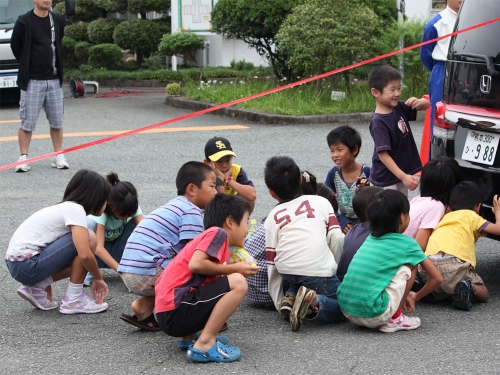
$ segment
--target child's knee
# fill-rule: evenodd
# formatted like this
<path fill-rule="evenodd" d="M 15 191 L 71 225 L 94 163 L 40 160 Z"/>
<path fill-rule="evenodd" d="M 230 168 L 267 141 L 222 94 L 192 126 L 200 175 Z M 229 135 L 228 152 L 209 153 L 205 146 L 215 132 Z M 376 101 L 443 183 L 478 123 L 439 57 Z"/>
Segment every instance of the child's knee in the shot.
<path fill-rule="evenodd" d="M 248 289 L 248 284 L 246 279 L 242 274 L 238 273 L 235 273 L 228 276 L 229 286 L 230 284 L 230 290 L 237 290 L 246 293 Z"/>
<path fill-rule="evenodd" d="M 97 245 L 97 239 L 96 235 L 92 230 L 88 230 L 89 242 L 90 247 L 91 251 L 95 254 Z"/>

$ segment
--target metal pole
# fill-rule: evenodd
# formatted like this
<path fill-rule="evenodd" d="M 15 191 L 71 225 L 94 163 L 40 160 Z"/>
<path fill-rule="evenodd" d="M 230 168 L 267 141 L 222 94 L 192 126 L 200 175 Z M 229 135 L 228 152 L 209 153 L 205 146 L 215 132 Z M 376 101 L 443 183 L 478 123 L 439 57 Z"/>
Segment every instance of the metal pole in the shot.
<path fill-rule="evenodd" d="M 398 13 L 398 27 L 402 27 L 404 23 L 405 1 L 406 0 L 396 0 L 396 5 Z M 403 87 L 404 85 L 404 52 L 399 54 L 399 68 L 401 75 L 401 81 Z M 403 37 L 400 37 L 399 42 L 399 49 L 405 48 L 404 47 L 404 41 Z"/>

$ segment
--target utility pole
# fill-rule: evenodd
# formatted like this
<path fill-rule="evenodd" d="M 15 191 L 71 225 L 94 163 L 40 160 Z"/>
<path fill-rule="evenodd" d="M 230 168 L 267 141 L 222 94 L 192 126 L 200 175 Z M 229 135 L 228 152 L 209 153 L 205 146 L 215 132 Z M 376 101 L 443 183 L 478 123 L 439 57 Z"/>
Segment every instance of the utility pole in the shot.
<path fill-rule="evenodd" d="M 405 4 L 405 0 L 396 0 L 396 7 L 398 14 L 398 27 L 402 27 L 404 22 Z M 403 88 L 404 86 L 404 53 L 400 53 L 399 56 L 399 68 L 401 75 L 401 81 Z M 399 49 L 405 48 L 404 47 L 404 41 L 403 37 L 400 37 L 399 42 Z"/>

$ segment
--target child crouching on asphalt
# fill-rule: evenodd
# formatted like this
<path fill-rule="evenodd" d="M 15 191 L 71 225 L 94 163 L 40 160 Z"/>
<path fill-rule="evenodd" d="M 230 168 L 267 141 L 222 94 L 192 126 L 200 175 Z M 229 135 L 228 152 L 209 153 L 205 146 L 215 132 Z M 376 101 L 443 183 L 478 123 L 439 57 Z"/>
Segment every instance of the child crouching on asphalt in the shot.
<path fill-rule="evenodd" d="M 418 328 L 421 323 L 419 317 L 410 317 L 403 314 L 403 309 L 408 313 L 415 311 L 415 302 L 421 299 L 436 288 L 442 281 L 442 276 L 438 270 L 422 251 L 417 242 L 412 238 L 402 234 L 409 224 L 409 202 L 404 194 L 396 190 L 385 190 L 377 193 L 368 206 L 367 213 L 371 233 L 353 257 L 343 281 L 337 291 L 339 303 L 344 314 L 352 322 L 358 325 L 374 328 L 378 327 L 381 332 L 395 332 L 401 330 L 410 330 Z M 418 263 L 428 273 L 429 279 L 425 286 L 417 293 L 410 291 L 416 275 Z"/>
<path fill-rule="evenodd" d="M 425 252 L 429 259 L 443 273 L 443 283 L 432 294 L 435 299 L 444 299 L 454 295 L 453 308 L 469 311 L 472 307 L 472 302 L 486 302 L 489 297 L 489 293 L 481 277 L 474 272 L 476 265 L 475 243 L 479 237 L 488 234 L 500 235 L 500 203 L 497 195 L 494 196 L 492 210 L 495 216 L 496 224 L 491 223 L 479 215 L 480 209 L 483 201 L 482 192 L 475 182 L 469 181 L 463 181 L 453 188 L 450 194 L 449 204 L 451 211 L 443 217 L 434 230 L 429 239 Z M 424 269 L 418 269 L 423 281 L 429 283 L 430 274 Z"/>
<path fill-rule="evenodd" d="M 339 322 L 345 320 L 338 303 L 336 293 L 339 282 L 335 274 L 343 245 L 343 235 L 331 204 L 327 199 L 316 195 L 299 195 L 302 174 L 292 158 L 277 155 L 267 161 L 265 171 L 265 182 L 271 196 L 279 202 L 268 216 L 265 223 L 266 239 L 266 254 L 268 266 L 269 292 L 277 309 L 281 312 L 284 319 L 289 319 L 293 331 L 298 331 L 305 319 L 326 323 Z M 283 294 L 282 280 L 288 281 L 290 285 L 287 291 Z"/>
<path fill-rule="evenodd" d="M 241 356 L 239 348 L 225 345 L 230 340 L 225 336 L 216 336 L 226 321 L 237 309 L 245 296 L 248 287 L 245 277 L 255 275 L 260 268 L 247 262 L 229 264 L 229 246 L 242 247 L 248 231 L 248 220 L 252 207 L 248 201 L 239 197 L 219 193 L 208 203 L 204 215 L 204 225 L 207 229 L 185 246 L 166 268 L 155 285 L 156 295 L 155 302 L 158 321 L 161 328 L 167 335 L 181 338 L 178 342 L 178 348 L 187 350 L 187 357 L 196 362 L 233 362 Z"/>

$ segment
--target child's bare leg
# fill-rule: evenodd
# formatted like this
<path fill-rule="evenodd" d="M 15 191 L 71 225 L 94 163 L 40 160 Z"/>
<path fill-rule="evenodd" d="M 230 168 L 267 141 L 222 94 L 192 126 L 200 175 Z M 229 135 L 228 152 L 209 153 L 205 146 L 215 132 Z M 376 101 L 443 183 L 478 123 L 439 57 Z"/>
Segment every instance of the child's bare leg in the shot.
<path fill-rule="evenodd" d="M 71 266 L 70 282 L 74 284 L 83 284 L 87 271 L 81 261 L 81 259 L 78 254 L 74 259 Z M 97 247 L 97 239 L 95 234 L 92 230 L 88 230 L 90 250 L 94 255 Z"/>
<path fill-rule="evenodd" d="M 132 302 L 132 309 L 137 317 L 138 320 L 143 320 L 149 317 L 153 312 L 155 304 L 155 296 L 144 296 Z"/>
<path fill-rule="evenodd" d="M 489 296 L 489 292 L 487 288 L 483 285 L 472 284 L 472 285 L 474 292 L 474 299 L 478 302 L 485 302 L 488 300 Z"/>
<path fill-rule="evenodd" d="M 399 309 L 403 308 L 404 304 L 409 293 L 410 292 L 415 280 L 417 273 L 417 266 L 412 267 L 408 265 L 406 265 L 411 271 L 411 275 L 410 279 L 407 282 L 404 294 L 400 303 Z"/>
<path fill-rule="evenodd" d="M 246 294 L 248 287 L 247 281 L 244 276 L 238 273 L 227 276 L 230 288 L 230 291 L 223 296 L 216 304 L 199 338 L 193 346 L 194 348 L 202 351 L 206 351 L 213 347 L 215 344 L 217 333 L 230 316 L 234 313 L 241 303 Z"/>

